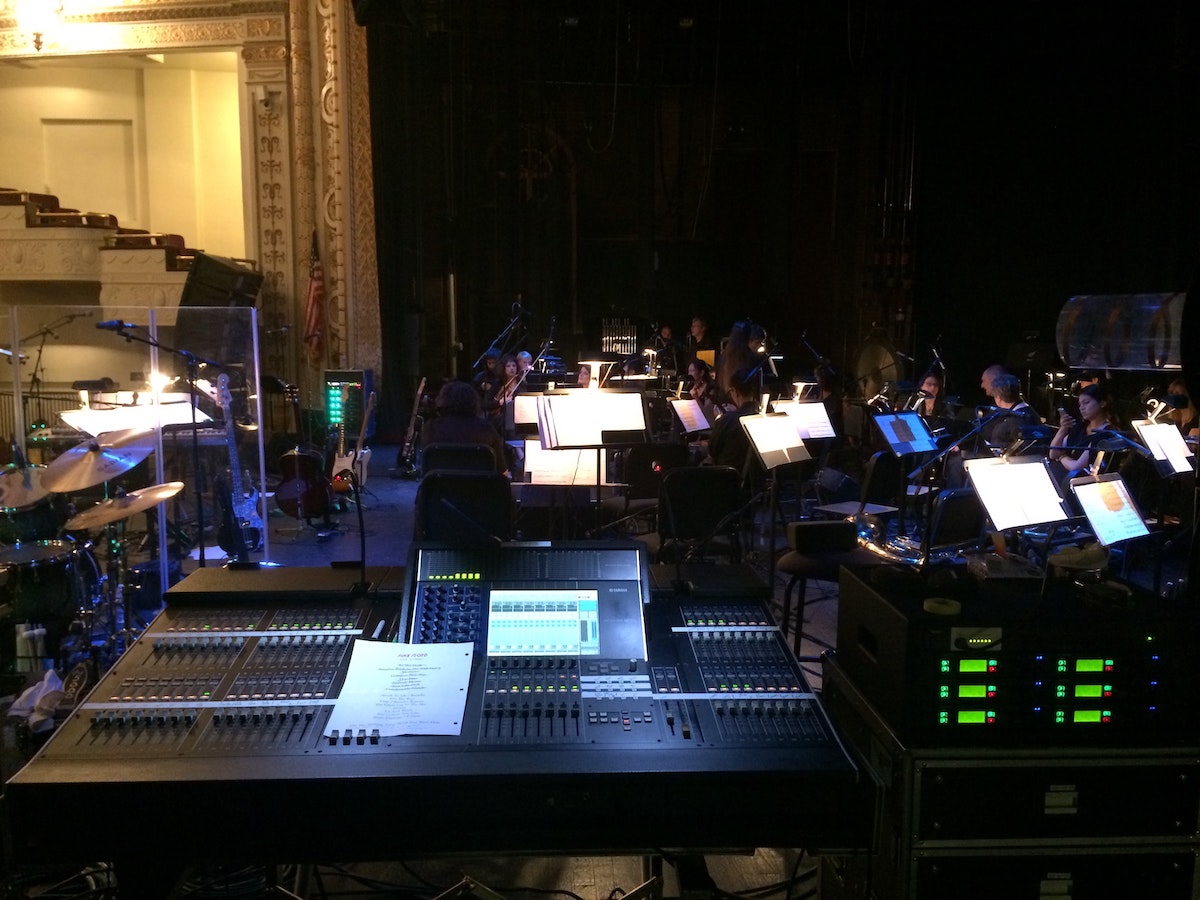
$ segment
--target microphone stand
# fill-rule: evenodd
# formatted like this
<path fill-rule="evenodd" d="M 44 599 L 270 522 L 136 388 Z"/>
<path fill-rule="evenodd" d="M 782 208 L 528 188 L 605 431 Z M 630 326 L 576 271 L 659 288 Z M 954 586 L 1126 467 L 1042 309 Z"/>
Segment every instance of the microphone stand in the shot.
<path fill-rule="evenodd" d="M 474 362 L 472 366 L 472 370 L 478 369 L 487 353 L 487 349 L 494 347 L 502 349 L 504 344 L 512 334 L 520 321 L 524 312 L 523 308 L 518 303 L 514 305 L 515 312 L 509 322 L 485 349 Z"/>
<path fill-rule="evenodd" d="M 126 342 L 136 341 L 180 357 L 186 364 L 190 398 L 191 420 L 191 451 L 193 470 L 195 481 L 198 557 L 198 567 L 206 567 L 206 560 L 204 530 L 204 479 L 200 463 L 199 443 L 197 429 L 196 409 L 198 402 L 197 382 L 199 365 L 204 364 L 223 369 L 223 364 L 200 356 L 187 350 L 170 347 L 151 337 L 131 333 L 124 327 L 115 329 L 115 333 L 124 338 Z"/>
<path fill-rule="evenodd" d="M 1009 410 L 1002 409 L 979 421 L 976 426 L 920 465 L 906 476 L 907 481 L 914 481 L 919 478 L 932 466 L 944 458 L 968 439 L 978 434 L 994 420 L 1014 414 Z"/>

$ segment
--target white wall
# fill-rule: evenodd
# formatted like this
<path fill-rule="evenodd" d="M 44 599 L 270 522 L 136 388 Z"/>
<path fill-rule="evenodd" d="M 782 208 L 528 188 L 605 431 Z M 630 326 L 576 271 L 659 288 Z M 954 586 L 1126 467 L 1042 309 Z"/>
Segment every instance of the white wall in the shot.
<path fill-rule="evenodd" d="M 189 246 L 222 256 L 248 256 L 242 206 L 242 169 L 239 104 L 241 91 L 235 53 L 189 54 L 187 64 L 144 64 L 134 67 L 84 65 L 63 60 L 0 65 L 0 108 L 5 112 L 0 134 L 0 187 L 57 194 L 63 207 L 116 214 L 122 226 L 181 234 Z"/>

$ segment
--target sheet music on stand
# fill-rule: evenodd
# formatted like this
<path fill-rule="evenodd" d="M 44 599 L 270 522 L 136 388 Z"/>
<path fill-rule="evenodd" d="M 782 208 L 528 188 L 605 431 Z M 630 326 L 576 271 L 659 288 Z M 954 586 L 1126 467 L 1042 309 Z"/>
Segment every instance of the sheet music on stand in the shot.
<path fill-rule="evenodd" d="M 711 426 L 704 413 L 699 401 L 689 398 L 684 399 L 673 399 L 669 401 L 677 417 L 683 426 L 686 433 L 691 434 L 701 431 L 709 430 Z"/>
<path fill-rule="evenodd" d="M 642 393 L 588 389 L 572 391 L 568 393 L 543 395 L 538 399 L 538 417 L 540 441 L 543 449 L 574 449 L 640 443 L 646 442 L 647 423 Z"/>
<path fill-rule="evenodd" d="M 527 392 L 521 391 L 513 395 L 511 402 L 505 405 L 505 433 L 516 438 L 538 435 L 538 398 L 543 395 L 538 392 Z"/>
<path fill-rule="evenodd" d="M 964 461 L 968 477 L 997 531 L 1067 521 L 1072 517 L 1043 459 L 1030 457 L 1007 460 L 1001 457 L 984 457 Z"/>
<path fill-rule="evenodd" d="M 770 470 L 783 464 L 811 459 L 811 455 L 805 447 L 795 419 L 786 415 L 775 413 L 742 416 L 739 420 L 764 467 Z"/>
<path fill-rule="evenodd" d="M 1195 456 L 1177 427 L 1171 422 L 1155 423 L 1148 420 L 1135 420 L 1132 424 L 1140 438 L 1153 455 L 1156 469 L 1161 476 L 1189 473 L 1195 471 Z"/>
<path fill-rule="evenodd" d="M 782 412 L 794 420 L 802 439 L 806 440 L 816 438 L 833 438 L 837 436 L 824 402 L 818 401 L 783 402 L 775 403 L 774 408 L 776 412 Z"/>
<path fill-rule="evenodd" d="M 524 444 L 524 470 L 527 484 L 592 487 L 608 483 L 606 453 L 595 449 L 544 449 L 539 440 L 527 439 Z"/>
<path fill-rule="evenodd" d="M 893 413 L 876 414 L 872 418 L 894 454 L 899 457 L 916 453 L 932 452 L 938 449 L 936 442 L 920 414 L 914 411 L 898 411 Z"/>
<path fill-rule="evenodd" d="M 1119 542 L 1147 536 L 1149 532 L 1145 520 L 1130 493 L 1121 475 L 1117 473 L 1073 479 L 1070 486 L 1099 543 L 1106 547 Z"/>
<path fill-rule="evenodd" d="M 193 411 L 186 394 L 183 400 L 155 404 L 151 402 L 109 407 L 89 407 L 59 412 L 60 418 L 70 426 L 93 436 L 112 431 L 132 429 L 151 429 L 174 425 L 191 424 Z M 213 418 L 198 407 L 195 411 L 196 422 L 211 422 Z"/>

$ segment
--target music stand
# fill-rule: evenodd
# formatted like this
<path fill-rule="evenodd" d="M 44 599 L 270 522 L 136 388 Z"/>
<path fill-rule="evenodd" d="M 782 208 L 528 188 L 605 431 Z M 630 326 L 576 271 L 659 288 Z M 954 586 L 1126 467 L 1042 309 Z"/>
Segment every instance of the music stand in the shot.
<path fill-rule="evenodd" d="M 686 433 L 690 435 L 697 432 L 709 430 L 711 427 L 698 400 L 687 398 L 685 399 L 670 399 L 670 404 Z"/>
<path fill-rule="evenodd" d="M 597 518 L 599 514 L 598 502 L 601 494 L 602 458 L 606 448 L 629 446 L 647 441 L 647 420 L 644 397 L 641 393 L 590 389 L 543 395 L 538 399 L 538 416 L 540 447 L 545 450 L 595 450 L 594 480 Z M 578 483 L 572 472 L 572 484 Z"/>
<path fill-rule="evenodd" d="M 872 418 L 894 454 L 899 457 L 916 453 L 932 452 L 938 449 L 937 444 L 920 414 L 914 411 L 899 411 L 890 413 L 876 414 Z"/>
<path fill-rule="evenodd" d="M 1146 420 L 1137 420 L 1132 423 L 1139 437 L 1153 455 L 1156 471 L 1163 477 L 1195 472 L 1195 455 L 1174 423 L 1168 422 L 1159 423 Z"/>
<path fill-rule="evenodd" d="M 963 461 L 967 474 L 993 524 L 994 529 L 998 531 L 1064 522 L 1072 518 L 1044 460 L 1036 457 L 1016 457 L 1009 459 L 998 457 L 984 457 Z"/>
<path fill-rule="evenodd" d="M 781 465 L 808 460 L 812 458 L 803 441 L 795 419 L 790 416 L 776 413 L 741 416 L 739 420 L 759 460 L 768 472 L 770 479 L 767 492 L 769 524 L 768 534 L 769 572 L 768 584 L 774 584 L 775 564 L 775 527 L 777 508 L 777 490 L 778 480 L 774 470 Z"/>
<path fill-rule="evenodd" d="M 1121 542 L 1147 536 L 1149 530 L 1121 475 L 1116 473 L 1072 479 L 1070 486 L 1098 542 L 1105 547 Z"/>
<path fill-rule="evenodd" d="M 590 389 L 559 394 L 540 395 L 538 402 L 538 421 L 541 444 L 544 449 L 580 449 L 627 445 L 646 442 L 647 423 L 643 394 L 636 392 L 607 391 Z"/>
<path fill-rule="evenodd" d="M 576 497 L 576 489 L 581 489 L 578 493 L 590 492 L 594 486 L 599 500 L 600 485 L 608 483 L 607 460 L 601 449 L 566 449 L 562 450 L 544 449 L 538 439 L 525 439 L 524 444 L 524 480 L 521 484 L 522 503 L 531 507 L 544 506 L 550 510 L 550 533 L 554 531 L 553 522 L 558 505 L 558 497 L 562 496 L 564 509 L 570 508 Z M 534 498 L 541 494 L 541 503 Z M 564 537 L 568 537 L 564 523 Z M 549 503 L 544 499 L 548 493 Z"/>
<path fill-rule="evenodd" d="M 914 411 L 896 411 L 872 416 L 874 422 L 894 455 L 899 458 L 913 454 L 937 452 L 937 443 L 920 414 Z M 896 500 L 899 510 L 897 521 L 897 537 L 903 539 L 907 537 L 905 517 L 907 499 L 910 494 L 908 482 L 911 478 L 905 478 L 903 495 Z M 913 494 L 929 493 L 928 486 L 917 486 Z"/>
<path fill-rule="evenodd" d="M 833 438 L 837 436 L 824 402 L 819 401 L 778 402 L 774 406 L 775 411 L 783 413 L 792 418 L 803 440 L 818 438 Z"/>

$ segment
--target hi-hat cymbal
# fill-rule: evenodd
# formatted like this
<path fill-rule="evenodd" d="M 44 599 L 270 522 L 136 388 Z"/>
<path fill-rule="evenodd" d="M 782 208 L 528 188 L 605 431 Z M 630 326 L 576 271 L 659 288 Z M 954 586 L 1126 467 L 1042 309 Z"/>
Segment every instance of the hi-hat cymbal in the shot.
<path fill-rule="evenodd" d="M 46 466 L 46 470 L 41 482 L 49 491 L 62 492 L 78 491 L 108 481 L 132 469 L 156 449 L 156 429 L 129 429 L 103 433 L 64 452 Z"/>
<path fill-rule="evenodd" d="M 42 480 L 47 470 L 44 466 L 9 466 L 0 472 L 0 509 L 20 509 L 32 506 L 47 497 L 52 492 L 44 485 Z"/>
<path fill-rule="evenodd" d="M 105 525 L 149 509 L 180 492 L 185 483 L 176 481 L 153 486 L 130 492 L 119 497 L 103 501 L 69 519 L 64 528 L 69 531 L 88 529 Z"/>

